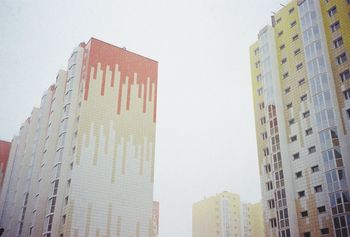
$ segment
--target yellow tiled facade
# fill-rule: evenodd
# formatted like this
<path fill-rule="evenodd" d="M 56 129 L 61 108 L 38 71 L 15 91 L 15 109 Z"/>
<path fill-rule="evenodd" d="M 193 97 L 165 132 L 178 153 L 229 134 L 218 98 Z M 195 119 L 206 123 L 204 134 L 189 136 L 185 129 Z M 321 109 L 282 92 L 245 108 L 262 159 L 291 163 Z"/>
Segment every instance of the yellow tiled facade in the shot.
<path fill-rule="evenodd" d="M 349 172 L 350 168 L 349 158 L 350 98 L 349 50 L 350 44 L 350 4 L 348 0 L 295 0 L 288 3 L 272 16 L 272 26 L 266 26 L 259 32 L 258 39 L 250 48 L 251 68 L 256 129 L 265 231 L 266 236 L 349 236 L 350 226 Z"/>

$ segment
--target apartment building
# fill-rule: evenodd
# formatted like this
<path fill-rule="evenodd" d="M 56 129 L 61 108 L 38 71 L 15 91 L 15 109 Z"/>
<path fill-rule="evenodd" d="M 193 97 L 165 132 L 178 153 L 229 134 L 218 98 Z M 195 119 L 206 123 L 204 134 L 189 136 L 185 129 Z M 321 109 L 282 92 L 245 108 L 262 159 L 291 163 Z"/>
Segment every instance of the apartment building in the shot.
<path fill-rule="evenodd" d="M 349 194 L 350 176 L 350 76 L 349 72 L 350 42 L 350 2 L 346 0 L 293 0 L 272 15 L 272 26 L 266 26 L 259 32 L 257 41 L 250 46 L 251 68 L 257 145 L 264 217 L 265 232 L 266 236 L 300 236 L 304 237 L 315 236 L 335 236 L 343 237 L 350 236 L 350 198 Z"/>
<path fill-rule="evenodd" d="M 243 203 L 242 206 L 242 210 L 243 216 L 242 214 L 243 222 L 243 229 L 244 237 L 263 237 L 265 236 L 264 229 L 264 224 L 262 206 L 260 202 L 256 203 Z"/>
<path fill-rule="evenodd" d="M 157 62 L 153 60 L 94 38 L 87 43 L 80 43 L 73 51 L 68 61 L 67 70 L 60 70 L 53 85 L 42 95 L 40 108 L 34 108 L 32 114 L 23 124 L 18 135 L 13 140 L 7 169 L 12 171 L 5 174 L 4 189 L 0 198 L 0 225 L 5 228 L 4 236 L 62 236 L 132 236 L 136 237 L 153 236 L 153 196 L 157 91 Z"/>
<path fill-rule="evenodd" d="M 0 192 L 1 194 L 2 186 L 6 170 L 8 158 L 9 158 L 9 154 L 11 146 L 11 142 L 7 142 L 7 141 L 0 140 Z"/>

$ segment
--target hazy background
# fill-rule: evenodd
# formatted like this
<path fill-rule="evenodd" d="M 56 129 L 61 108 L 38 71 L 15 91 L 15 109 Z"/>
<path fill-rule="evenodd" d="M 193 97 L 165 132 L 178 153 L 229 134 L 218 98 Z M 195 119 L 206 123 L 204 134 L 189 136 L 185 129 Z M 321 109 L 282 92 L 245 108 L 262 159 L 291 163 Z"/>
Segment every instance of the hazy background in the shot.
<path fill-rule="evenodd" d="M 1 0 L 0 8 L 0 139 L 10 140 L 17 132 L 21 124 L 31 112 L 33 106 L 39 106 L 42 93 L 54 82 L 58 69 L 65 68 L 68 58 L 74 47 L 82 41 L 87 42 L 92 36 L 159 61 L 158 108 L 156 156 L 155 199 L 160 201 L 160 237 L 191 237 L 191 207 L 192 203 L 225 190 L 238 193 L 244 201 L 254 202 L 260 200 L 260 188 L 258 174 L 249 62 L 249 45 L 254 42 L 260 29 L 270 22 L 271 11 L 276 11 L 285 0 L 176 0 L 172 1 L 156 0 L 73 1 L 69 0 L 31 1 Z"/>

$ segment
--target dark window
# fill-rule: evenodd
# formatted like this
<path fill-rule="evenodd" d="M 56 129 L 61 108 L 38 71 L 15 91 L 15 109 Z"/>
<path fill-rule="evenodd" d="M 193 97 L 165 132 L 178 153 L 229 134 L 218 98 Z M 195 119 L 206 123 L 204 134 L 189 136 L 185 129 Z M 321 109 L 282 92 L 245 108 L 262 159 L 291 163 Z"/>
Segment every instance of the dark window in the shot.
<path fill-rule="evenodd" d="M 316 193 L 321 192 L 322 192 L 322 185 L 317 185 L 319 186 L 315 186 L 314 189 Z"/>
<path fill-rule="evenodd" d="M 301 51 L 302 50 L 298 49 L 294 51 L 295 56 L 299 54 Z"/>
<path fill-rule="evenodd" d="M 280 50 L 284 49 L 285 48 L 285 44 L 283 44 L 280 46 Z"/>
<path fill-rule="evenodd" d="M 296 36 L 295 34 L 292 38 L 292 41 L 296 41 L 299 37 L 297 33 Z"/>
<path fill-rule="evenodd" d="M 298 197 L 301 198 L 301 197 L 305 197 L 305 191 L 299 191 L 298 193 Z"/>
<path fill-rule="evenodd" d="M 278 35 L 279 37 L 283 35 L 283 30 L 279 32 Z"/>
<path fill-rule="evenodd" d="M 295 135 L 291 137 L 290 140 L 291 142 L 295 142 L 297 139 L 297 135 Z"/>
<path fill-rule="evenodd" d="M 275 228 L 277 225 L 277 223 L 276 218 L 271 218 L 273 219 L 270 219 L 271 228 Z"/>
<path fill-rule="evenodd" d="M 335 48 L 339 48 L 342 44 L 343 46 L 343 39 L 344 38 L 340 37 L 335 40 L 333 42 Z"/>
<path fill-rule="evenodd" d="M 329 229 L 327 228 L 322 228 L 324 229 L 320 229 L 320 231 L 322 235 L 329 234 Z"/>
<path fill-rule="evenodd" d="M 309 232 L 304 232 L 304 237 L 311 237 L 311 233 Z"/>
<path fill-rule="evenodd" d="M 346 111 L 348 119 L 350 119 L 350 109 L 347 109 Z"/>
<path fill-rule="evenodd" d="M 293 8 L 289 9 L 289 14 L 293 13 L 295 9 L 294 10 L 294 6 Z"/>
<path fill-rule="evenodd" d="M 308 128 L 310 129 L 305 130 L 305 132 L 307 136 L 312 134 L 313 132 L 312 128 Z"/>
<path fill-rule="evenodd" d="M 308 215 L 308 211 L 302 211 L 301 213 L 301 217 L 307 217 Z"/>
<path fill-rule="evenodd" d="M 287 109 L 293 108 L 292 107 L 292 103 L 288 103 L 290 104 L 287 104 L 287 107 L 286 105 Z"/>
<path fill-rule="evenodd" d="M 295 160 L 300 158 L 300 154 L 299 153 L 295 153 L 294 155 L 293 153 L 293 159 Z"/>
<path fill-rule="evenodd" d="M 346 100 L 350 99 L 350 89 L 348 89 L 343 92 L 343 93 Z"/>
<path fill-rule="evenodd" d="M 295 123 L 295 119 L 290 119 L 288 122 L 289 126 L 293 125 Z"/>
<path fill-rule="evenodd" d="M 343 62 L 347 61 L 347 58 L 346 53 L 343 53 L 336 58 L 337 60 L 337 62 L 339 65 L 345 63 Z"/>
<path fill-rule="evenodd" d="M 337 21 L 330 26 L 331 27 L 331 31 L 333 32 L 337 31 L 340 27 L 340 25 L 339 21 Z"/>
<path fill-rule="evenodd" d="M 291 23 L 291 27 L 294 27 L 296 25 L 296 21 L 294 21 Z"/>
<path fill-rule="evenodd" d="M 303 85 L 305 83 L 305 79 L 304 78 L 300 80 L 299 80 L 298 84 L 299 82 L 299 86 Z"/>
<path fill-rule="evenodd" d="M 343 83 L 345 80 L 349 80 L 350 78 L 350 73 L 348 69 L 346 70 L 341 73 L 340 72 L 340 77 Z"/>
<path fill-rule="evenodd" d="M 336 8 L 336 6 L 331 7 L 328 11 L 328 15 L 331 17 L 335 15 L 337 11 Z"/>
<path fill-rule="evenodd" d="M 301 102 L 302 101 L 306 101 L 307 99 L 307 95 L 306 94 L 300 97 Z"/>
<path fill-rule="evenodd" d="M 311 168 L 312 173 L 314 173 L 319 171 L 319 167 L 320 166 L 316 165 L 312 167 Z"/>
<path fill-rule="evenodd" d="M 302 176 L 302 171 L 297 172 L 295 173 L 296 177 L 297 178 L 301 178 Z"/>
<path fill-rule="evenodd" d="M 301 63 L 297 65 L 296 68 L 297 71 L 301 69 L 303 66 L 303 64 Z"/>
<path fill-rule="evenodd" d="M 318 213 L 322 213 L 326 212 L 326 207 L 325 206 L 321 206 L 317 208 L 318 212 Z"/>
<path fill-rule="evenodd" d="M 283 74 L 283 79 L 286 79 L 288 76 L 289 75 L 287 71 L 286 73 Z"/>
<path fill-rule="evenodd" d="M 309 154 L 313 154 L 312 153 L 316 152 L 316 147 L 314 146 L 310 147 L 308 149 Z"/>
<path fill-rule="evenodd" d="M 307 111 L 303 113 L 303 118 L 308 118 L 310 115 L 310 111 Z"/>
<path fill-rule="evenodd" d="M 286 57 L 285 59 L 284 57 L 281 61 L 282 64 L 286 63 L 287 61 Z"/>

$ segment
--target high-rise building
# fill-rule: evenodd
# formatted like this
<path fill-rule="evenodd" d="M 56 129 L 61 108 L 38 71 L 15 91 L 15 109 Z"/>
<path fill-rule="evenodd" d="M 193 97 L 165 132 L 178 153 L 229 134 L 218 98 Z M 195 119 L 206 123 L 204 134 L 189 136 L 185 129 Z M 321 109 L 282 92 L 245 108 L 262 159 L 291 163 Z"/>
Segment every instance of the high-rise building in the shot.
<path fill-rule="evenodd" d="M 159 209 L 160 205 L 159 207 L 159 202 L 157 201 L 153 201 L 153 237 L 158 237 L 159 235 Z"/>
<path fill-rule="evenodd" d="M 241 236 L 242 230 L 241 208 L 240 197 L 239 195 L 225 191 L 219 194 L 212 196 L 193 204 L 192 209 L 192 237 L 228 237 Z"/>
<path fill-rule="evenodd" d="M 242 206 L 242 210 L 243 216 L 242 214 L 243 222 L 243 229 L 244 237 L 265 237 L 264 230 L 264 224 L 263 217 L 262 206 L 260 202 L 256 203 L 243 203 Z"/>
<path fill-rule="evenodd" d="M 67 70 L 59 70 L 55 84 L 49 87 L 42 97 L 40 108 L 34 108 L 31 115 L 22 126 L 18 136 L 13 139 L 9 161 L 11 172 L 6 172 L 4 187 L 0 200 L 0 225 L 5 228 L 4 236 L 52 236 L 63 237 L 94 236 L 131 236 L 136 237 L 153 236 L 153 197 L 157 87 L 157 62 L 153 60 L 93 38 L 87 44 L 82 43 L 74 49 L 68 61 Z"/>
<path fill-rule="evenodd" d="M 272 26 L 266 26 L 259 32 L 257 41 L 250 47 L 252 79 L 259 166 L 266 236 L 278 236 L 282 237 L 297 236 L 307 237 L 312 236 L 334 236 L 345 237 L 350 236 L 350 197 L 349 193 L 350 181 L 350 77 L 349 69 L 350 61 L 350 2 L 346 0 L 293 0 L 272 15 Z"/>
<path fill-rule="evenodd" d="M 7 141 L 0 140 L 0 193 L 1 193 L 3 181 L 5 175 L 7 164 L 8 161 L 11 144 L 11 142 L 7 142 Z"/>

